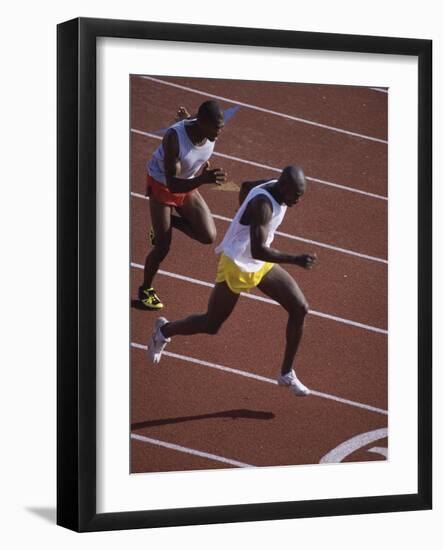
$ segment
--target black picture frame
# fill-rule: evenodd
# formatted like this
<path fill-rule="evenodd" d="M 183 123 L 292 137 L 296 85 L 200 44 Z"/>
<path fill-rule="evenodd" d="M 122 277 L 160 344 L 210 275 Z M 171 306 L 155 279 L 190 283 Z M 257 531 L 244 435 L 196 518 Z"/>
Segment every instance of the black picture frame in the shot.
<path fill-rule="evenodd" d="M 151 22 L 79 18 L 57 25 L 57 139 L 57 223 L 58 315 L 57 340 L 57 524 L 79 532 L 296 518 L 430 509 L 432 504 L 432 169 L 432 44 L 430 40 L 334 34 Z M 96 513 L 96 321 L 96 97 L 96 41 L 97 37 L 106 37 L 287 48 L 416 56 L 418 60 L 418 304 L 418 489 L 417 494 L 237 505 L 111 513 Z"/>

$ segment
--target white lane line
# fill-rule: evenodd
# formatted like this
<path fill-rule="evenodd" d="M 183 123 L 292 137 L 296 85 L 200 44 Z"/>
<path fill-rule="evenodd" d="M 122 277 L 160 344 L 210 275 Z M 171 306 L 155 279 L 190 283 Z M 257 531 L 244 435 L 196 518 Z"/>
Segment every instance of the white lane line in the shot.
<path fill-rule="evenodd" d="M 376 194 L 340 184 L 308 176 L 306 176 L 306 179 L 323 185 L 329 186 L 343 190 L 386 201 L 389 199 L 385 196 Z M 217 152 L 213 152 L 213 155 L 256 167 L 280 173 L 282 168 L 278 168 L 233 156 Z M 152 133 L 132 128 L 130 132 L 157 140 L 162 140 L 162 136 Z"/>
<path fill-rule="evenodd" d="M 382 456 L 387 460 L 388 458 L 388 449 L 385 447 L 373 447 L 369 449 L 368 448 L 368 452 L 375 453 L 373 454 L 378 454 Z"/>
<path fill-rule="evenodd" d="M 337 188 L 343 190 L 356 193 L 375 198 L 387 201 L 387 197 L 354 188 L 308 176 L 306 176 L 306 179 L 320 184 Z M 279 173 L 281 172 L 281 169 L 273 167 L 252 161 L 250 161 L 233 156 L 216 152 L 213 152 L 213 155 L 230 160 L 235 161 L 246 164 L 265 169 Z"/>
<path fill-rule="evenodd" d="M 255 468 L 255 466 L 217 455 L 201 451 L 187 447 L 171 443 L 133 433 L 131 433 L 131 438 L 142 442 L 151 444 L 188 454 L 197 456 L 211 460 L 239 467 L 250 467 Z"/>
<path fill-rule="evenodd" d="M 275 234 L 283 237 L 313 245 L 338 252 L 343 253 L 364 259 L 381 263 L 388 264 L 388 261 L 384 259 L 364 254 L 347 249 L 304 238 L 286 233 L 278 231 L 276 231 Z M 232 222 L 232 218 L 227 217 L 212 213 L 212 217 L 219 220 L 228 222 Z M 134 192 L 131 192 L 131 196 L 149 201 L 149 197 L 147 197 L 142 194 Z"/>
<path fill-rule="evenodd" d="M 314 182 L 348 191 L 363 195 L 374 198 L 386 201 L 388 200 L 388 197 L 354 188 L 351 188 L 343 185 L 312 177 L 306 176 L 306 179 Z"/>
<path fill-rule="evenodd" d="M 343 324 L 363 329 L 369 331 L 386 335 L 389 334 L 387 330 L 347 319 L 310 309 L 309 314 L 337 322 Z M 158 270 L 158 274 L 181 280 L 202 286 L 213 288 L 214 284 L 189 277 L 162 270 Z M 247 298 L 275 305 L 280 305 L 276 302 L 268 298 L 248 293 L 241 293 L 241 295 Z M 143 265 L 131 262 L 131 267 L 138 269 L 144 269 Z"/>
<path fill-rule="evenodd" d="M 313 121 L 264 108 L 255 105 L 242 102 L 232 99 L 206 92 L 153 77 L 145 76 L 141 76 L 141 78 L 172 87 L 180 89 L 200 95 L 228 102 L 237 105 L 280 117 L 298 122 L 347 135 L 385 144 L 389 143 L 386 140 L 354 132 L 339 128 L 323 124 Z"/>
<path fill-rule="evenodd" d="M 177 359 L 197 365 L 202 366 L 245 377 L 272 384 L 277 386 L 277 381 L 254 373 L 228 367 L 191 357 L 170 352 L 164 351 L 162 355 Z M 355 407 L 385 415 L 388 415 L 388 411 L 366 404 L 322 392 L 311 390 L 311 394 L 321 398 L 330 400 Z M 131 347 L 142 350 L 147 350 L 147 346 L 136 343 L 131 343 Z"/>
<path fill-rule="evenodd" d="M 340 247 L 335 246 L 304 238 L 281 232 L 274 232 L 278 235 L 291 239 L 303 242 L 324 248 L 332 250 L 350 255 L 364 259 L 384 264 L 388 264 L 388 261 L 384 259 L 364 254 L 350 250 Z"/>
<path fill-rule="evenodd" d="M 372 87 L 369 89 L 376 91 L 377 91 L 388 94 L 388 90 L 383 88 L 373 87 Z"/>
<path fill-rule="evenodd" d="M 345 458 L 354 452 L 371 443 L 380 439 L 382 439 L 388 436 L 388 432 L 387 428 L 382 428 L 354 436 L 341 444 L 321 458 L 319 463 L 336 463 L 340 462 Z"/>

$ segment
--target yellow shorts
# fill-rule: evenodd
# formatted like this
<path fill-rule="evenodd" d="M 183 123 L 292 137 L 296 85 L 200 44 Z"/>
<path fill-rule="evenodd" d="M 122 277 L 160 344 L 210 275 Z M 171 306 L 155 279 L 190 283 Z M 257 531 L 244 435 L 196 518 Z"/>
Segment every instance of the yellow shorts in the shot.
<path fill-rule="evenodd" d="M 265 264 L 258 272 L 242 272 L 233 261 L 222 253 L 219 260 L 216 278 L 216 283 L 225 282 L 231 291 L 238 294 L 244 291 L 249 292 L 250 289 L 259 285 L 265 275 L 273 268 L 275 264 L 267 262 Z"/>

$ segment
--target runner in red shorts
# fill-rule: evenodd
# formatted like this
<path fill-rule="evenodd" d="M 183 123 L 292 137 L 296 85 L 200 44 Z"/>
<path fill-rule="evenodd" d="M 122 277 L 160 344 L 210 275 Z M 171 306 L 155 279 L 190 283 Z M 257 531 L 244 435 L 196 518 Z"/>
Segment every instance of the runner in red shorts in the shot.
<path fill-rule="evenodd" d="M 195 118 L 184 118 L 168 129 L 161 144 L 154 153 L 147 167 L 147 193 L 150 197 L 150 209 L 152 225 L 151 240 L 153 247 L 145 260 L 143 284 L 139 288 L 139 300 L 148 309 L 160 309 L 164 306 L 152 285 L 155 276 L 161 263 L 166 257 L 169 251 L 173 228 L 178 229 L 190 237 L 204 244 L 214 243 L 216 236 L 216 228 L 209 208 L 198 190 L 201 185 L 226 183 L 226 173 L 220 168 L 209 169 L 209 159 L 212 154 L 215 142 L 224 126 L 224 113 L 215 101 L 206 101 L 201 105 Z M 187 112 L 182 107 L 178 113 L 179 117 L 187 117 Z M 173 208 L 178 215 L 172 213 Z"/>

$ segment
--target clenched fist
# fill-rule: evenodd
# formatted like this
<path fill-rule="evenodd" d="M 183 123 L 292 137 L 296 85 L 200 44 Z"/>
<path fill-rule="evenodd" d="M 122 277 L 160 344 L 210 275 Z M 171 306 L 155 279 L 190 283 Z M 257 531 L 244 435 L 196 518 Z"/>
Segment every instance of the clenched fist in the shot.
<path fill-rule="evenodd" d="M 219 168 L 209 169 L 210 163 L 206 162 L 203 167 L 202 174 L 202 178 L 204 179 L 204 183 L 221 185 L 227 181 L 227 173 L 223 169 Z"/>
<path fill-rule="evenodd" d="M 297 265 L 305 269 L 310 269 L 314 266 L 313 265 L 317 258 L 317 254 L 301 254 L 303 255 L 296 256 L 296 257 L 294 261 L 295 265 Z"/>

